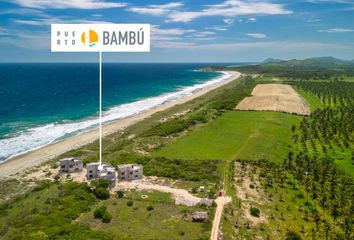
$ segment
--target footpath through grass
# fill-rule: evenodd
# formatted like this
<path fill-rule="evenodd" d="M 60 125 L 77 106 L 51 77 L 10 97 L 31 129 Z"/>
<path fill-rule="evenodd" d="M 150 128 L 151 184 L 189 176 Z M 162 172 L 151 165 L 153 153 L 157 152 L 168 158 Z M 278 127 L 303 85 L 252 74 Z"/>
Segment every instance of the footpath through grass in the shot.
<path fill-rule="evenodd" d="M 152 154 L 156 156 L 163 156 L 168 158 L 191 159 L 216 159 L 220 160 L 247 159 L 251 160 L 266 159 L 273 162 L 282 162 L 289 150 L 289 143 L 291 139 L 291 126 L 299 124 L 302 117 L 283 113 L 271 112 L 239 111 L 231 111 L 212 122 L 204 126 L 199 128 L 185 136 L 178 139 Z"/>

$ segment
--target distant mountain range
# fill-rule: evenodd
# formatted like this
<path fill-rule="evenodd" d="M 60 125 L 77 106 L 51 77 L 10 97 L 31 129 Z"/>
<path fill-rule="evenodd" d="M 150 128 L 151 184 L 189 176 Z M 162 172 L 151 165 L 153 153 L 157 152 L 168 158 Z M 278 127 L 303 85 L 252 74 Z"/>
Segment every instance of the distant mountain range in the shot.
<path fill-rule="evenodd" d="M 346 61 L 348 60 L 342 60 L 337 58 L 331 57 L 318 57 L 314 58 L 310 58 L 302 60 L 293 59 L 291 60 L 284 60 L 269 58 L 264 61 L 263 61 L 262 65 L 286 66 L 307 67 L 325 67 L 346 66 L 350 66 L 354 65 L 354 60 Z"/>

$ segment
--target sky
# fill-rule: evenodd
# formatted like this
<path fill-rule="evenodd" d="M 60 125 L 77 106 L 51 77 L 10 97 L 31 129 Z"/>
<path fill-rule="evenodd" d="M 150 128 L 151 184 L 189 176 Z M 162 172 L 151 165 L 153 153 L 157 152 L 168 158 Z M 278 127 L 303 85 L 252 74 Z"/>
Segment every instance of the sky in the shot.
<path fill-rule="evenodd" d="M 257 62 L 268 58 L 291 59 L 295 58 L 302 59 L 311 57 L 332 56 L 343 59 L 354 59 L 354 0 L 248 0 L 192 0 L 170 1 L 152 0 L 146 1 L 99 0 L 0 0 L 0 62 L 98 62 L 98 53 L 50 53 L 50 24 L 55 23 L 146 23 L 151 24 L 151 53 L 103 53 L 103 61 L 110 62 Z"/>

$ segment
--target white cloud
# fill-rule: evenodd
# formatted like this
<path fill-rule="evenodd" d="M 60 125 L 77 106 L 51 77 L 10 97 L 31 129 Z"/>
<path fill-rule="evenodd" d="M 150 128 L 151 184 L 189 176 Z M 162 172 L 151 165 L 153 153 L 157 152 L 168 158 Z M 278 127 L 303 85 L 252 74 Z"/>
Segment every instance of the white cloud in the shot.
<path fill-rule="evenodd" d="M 63 19 L 51 17 L 47 17 L 49 18 L 39 18 L 30 20 L 26 20 L 16 19 L 12 20 L 14 23 L 19 24 L 37 26 L 42 26 L 49 25 L 53 23 L 64 24 L 74 23 L 75 24 L 110 24 L 113 22 L 105 21 L 99 21 L 80 19 Z"/>
<path fill-rule="evenodd" d="M 217 34 L 216 33 L 211 31 L 200 31 L 202 32 L 197 32 L 192 36 L 194 37 L 201 38 L 213 35 Z"/>
<path fill-rule="evenodd" d="M 206 27 L 206 29 L 217 31 L 227 31 L 228 30 L 228 26 L 212 26 L 210 27 Z"/>
<path fill-rule="evenodd" d="M 226 18 L 230 17 L 234 17 L 239 15 L 262 14 L 266 15 L 283 14 L 290 14 L 293 12 L 288 10 L 284 9 L 283 5 L 274 3 L 255 1 L 249 2 L 242 0 L 229 0 L 220 4 L 212 5 L 208 5 L 207 8 L 203 9 L 200 11 L 184 11 L 186 12 L 178 11 L 173 11 L 168 15 L 169 21 L 176 22 L 189 22 L 193 20 L 201 17 L 216 16 L 221 16 Z"/>
<path fill-rule="evenodd" d="M 40 10 L 35 9 L 21 8 L 18 8 L 14 9 L 4 9 L 0 11 L 0 15 L 10 14 L 27 15 L 37 15 L 35 16 L 46 15 Z"/>
<path fill-rule="evenodd" d="M 351 0 L 308 0 L 308 2 L 313 3 L 337 3 L 350 4 L 354 4 L 354 2 Z"/>
<path fill-rule="evenodd" d="M 317 42 L 295 42 L 277 41 L 272 42 L 253 42 L 231 43 L 215 43 L 209 44 L 191 43 L 183 42 L 185 43 L 175 42 L 165 42 L 162 44 L 158 44 L 154 47 L 163 48 L 178 48 L 198 50 L 198 49 L 214 51 L 224 51 L 228 53 L 238 51 L 245 51 L 257 49 L 261 50 L 283 52 L 288 52 L 309 51 L 318 50 L 341 49 L 352 49 L 352 46 L 346 46 L 342 45 L 332 44 Z"/>
<path fill-rule="evenodd" d="M 151 34 L 154 35 L 183 35 L 187 33 L 192 33 L 197 31 L 193 29 L 188 29 L 174 28 L 164 29 L 158 28 L 160 27 L 156 25 L 152 25 L 151 28 Z"/>
<path fill-rule="evenodd" d="M 40 50 L 49 49 L 50 47 L 50 34 L 49 32 L 39 31 L 34 32 L 25 30 L 21 30 L 7 29 L 2 28 L 0 31 L 1 38 L 0 39 L 0 44 L 16 46 L 17 47 L 33 50 Z"/>
<path fill-rule="evenodd" d="M 318 19 L 310 19 L 305 22 L 312 23 L 319 22 L 322 20 Z"/>
<path fill-rule="evenodd" d="M 14 4 L 15 3 L 23 7 L 33 8 L 44 9 L 48 8 L 55 9 L 66 9 L 70 8 L 83 9 L 97 9 L 112 8 L 125 7 L 127 4 L 123 2 L 109 2 L 102 0 L 14 0 Z"/>
<path fill-rule="evenodd" d="M 181 7 L 185 5 L 180 2 L 170 2 L 170 3 L 158 5 L 150 5 L 143 7 L 133 7 L 126 9 L 129 11 L 141 14 L 157 16 L 165 15 L 169 13 L 174 9 L 180 8 Z"/>
<path fill-rule="evenodd" d="M 343 33 L 350 32 L 354 32 L 354 29 L 338 28 L 333 28 L 329 29 L 319 30 L 318 32 L 334 33 Z"/>
<path fill-rule="evenodd" d="M 267 35 L 262 33 L 247 33 L 246 35 L 253 38 L 264 39 L 262 38 L 267 38 Z"/>
<path fill-rule="evenodd" d="M 233 24 L 234 20 L 233 18 L 225 18 L 227 19 L 223 19 L 223 22 L 229 25 Z"/>

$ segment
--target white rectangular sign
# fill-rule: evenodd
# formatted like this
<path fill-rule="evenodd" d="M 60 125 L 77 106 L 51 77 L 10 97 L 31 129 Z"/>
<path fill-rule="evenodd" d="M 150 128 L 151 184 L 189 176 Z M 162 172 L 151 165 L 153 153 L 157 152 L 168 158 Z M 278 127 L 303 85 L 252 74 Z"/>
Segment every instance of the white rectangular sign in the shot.
<path fill-rule="evenodd" d="M 51 51 L 54 52 L 128 52 L 150 52 L 150 24 L 51 24 Z"/>

